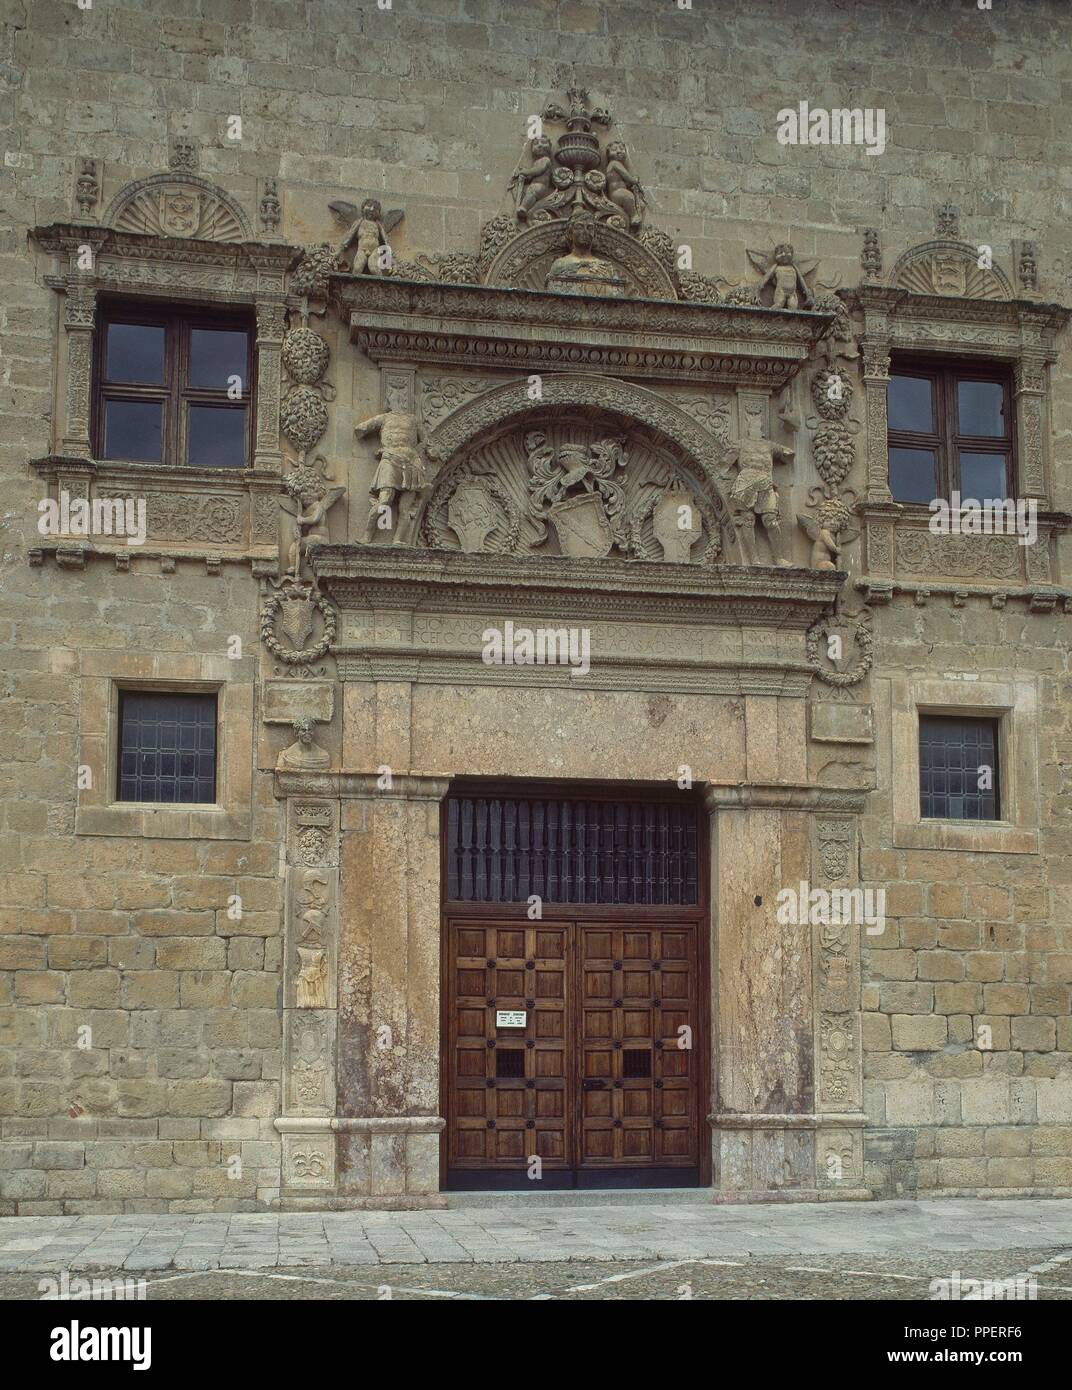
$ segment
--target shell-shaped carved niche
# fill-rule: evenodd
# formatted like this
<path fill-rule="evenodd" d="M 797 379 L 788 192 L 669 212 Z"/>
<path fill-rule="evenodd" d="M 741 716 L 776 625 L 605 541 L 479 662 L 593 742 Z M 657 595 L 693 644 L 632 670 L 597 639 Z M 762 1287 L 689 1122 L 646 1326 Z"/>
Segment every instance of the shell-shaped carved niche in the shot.
<path fill-rule="evenodd" d="M 993 265 L 986 265 L 988 248 L 979 248 L 957 241 L 937 240 L 912 248 L 899 259 L 890 277 L 890 285 L 920 295 L 963 297 L 986 300 L 1008 301 L 1014 297 L 1011 284 L 1001 270 Z"/>
<path fill-rule="evenodd" d="M 592 251 L 593 272 L 585 289 L 583 279 L 577 279 L 578 293 L 612 294 L 616 296 L 677 300 L 677 291 L 667 270 L 650 250 L 635 237 L 601 221 L 594 224 Z M 531 227 L 506 243 L 489 265 L 483 282 L 489 286 L 543 290 L 548 288 L 548 277 L 555 263 L 568 257 L 570 246 L 569 227 L 567 221 L 555 219 Z M 600 276 L 597 261 L 605 262 L 607 274 Z"/>
<path fill-rule="evenodd" d="M 126 186 L 111 203 L 104 217 L 104 224 L 120 231 L 223 242 L 240 242 L 253 239 L 249 223 L 239 204 L 224 190 L 199 177 L 188 175 L 160 174 Z"/>
<path fill-rule="evenodd" d="M 613 553 L 636 560 L 711 564 L 721 556 L 721 530 L 716 512 L 705 494 L 698 470 L 694 475 L 656 433 L 606 411 L 538 412 L 489 438 L 482 439 L 441 471 L 423 514 L 421 541 L 432 549 L 603 559 Z"/>

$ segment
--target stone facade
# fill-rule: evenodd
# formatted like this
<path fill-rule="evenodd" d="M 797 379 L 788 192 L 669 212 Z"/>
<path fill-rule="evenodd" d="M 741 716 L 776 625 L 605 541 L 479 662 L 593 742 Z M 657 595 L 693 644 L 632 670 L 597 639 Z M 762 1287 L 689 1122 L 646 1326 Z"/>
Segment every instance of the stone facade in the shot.
<path fill-rule="evenodd" d="M 649 0 L 322 0 L 124 0 L 82 9 L 60 0 L 4 0 L 0 104 L 5 133 L 0 458 L 5 477 L 0 918 L 0 1213 L 441 1205 L 441 805 L 457 777 L 690 787 L 706 816 L 711 890 L 704 1130 L 715 1200 L 1072 1191 L 1072 831 L 1069 827 L 1072 363 L 1071 146 L 1058 114 L 1072 97 L 1072 19 L 1061 2 L 917 7 L 801 0 L 653 5 Z M 103 459 L 95 417 L 102 313 L 118 304 L 246 314 L 256 346 L 247 467 L 230 470 Z M 909 355 L 993 365 L 1011 374 L 1019 496 L 1037 503 L 1038 538 L 938 535 L 890 492 L 886 392 L 891 363 Z M 213 692 L 220 717 L 216 801 L 188 809 L 116 797 L 118 695 L 129 688 Z M 985 713 L 1001 720 L 1002 820 L 920 820 L 918 711 Z M 885 116 L 884 148 L 779 142 L 779 113 L 821 93 Z M 592 668 L 487 664 L 483 635 L 506 620 L 586 629 Z M 886 927 L 777 919 L 779 893 L 799 884 L 886 891 Z M 143 499 L 145 544 L 38 524 L 39 502 Z"/>

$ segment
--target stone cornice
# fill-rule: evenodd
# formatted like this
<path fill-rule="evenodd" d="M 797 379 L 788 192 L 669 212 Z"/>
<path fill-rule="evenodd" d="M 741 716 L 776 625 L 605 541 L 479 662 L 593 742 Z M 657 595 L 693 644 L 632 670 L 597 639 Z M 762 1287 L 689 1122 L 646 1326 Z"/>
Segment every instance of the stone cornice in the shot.
<path fill-rule="evenodd" d="M 784 384 L 834 324 L 833 314 L 645 299 L 609 299 L 466 284 L 427 283 L 400 279 L 338 274 L 331 276 L 332 302 L 350 329 L 351 339 L 375 362 L 436 363 L 459 367 L 528 370 L 581 370 L 677 381 Z"/>
<path fill-rule="evenodd" d="M 846 576 L 843 572 L 771 567 L 677 565 L 610 559 L 597 560 L 434 551 L 350 544 L 310 546 L 310 561 L 317 581 L 341 610 L 387 609 L 519 614 L 577 619 L 598 617 L 680 624 L 704 622 L 804 630 L 831 606 Z"/>
<path fill-rule="evenodd" d="M 280 273 L 286 271 L 299 253 L 300 248 L 279 242 L 271 243 L 255 241 L 227 242 L 122 231 L 97 224 L 73 223 L 51 223 L 33 228 L 30 235 L 45 252 L 64 259 L 72 257 L 82 245 L 94 247 L 94 262 L 105 256 L 136 261 L 176 261 L 191 267 L 230 267 L 244 265 L 257 270 Z M 92 270 L 74 276 L 80 283 L 93 284 L 96 278 Z"/>
<path fill-rule="evenodd" d="M 1068 323 L 1072 310 L 1061 305 L 1030 300 L 987 300 L 969 297 L 914 294 L 903 288 L 862 283 L 858 288 L 839 291 L 840 296 L 850 308 L 864 314 L 870 310 L 889 315 L 891 320 L 944 321 L 992 327 L 996 329 L 1017 330 L 1027 327 L 1054 335 Z"/>

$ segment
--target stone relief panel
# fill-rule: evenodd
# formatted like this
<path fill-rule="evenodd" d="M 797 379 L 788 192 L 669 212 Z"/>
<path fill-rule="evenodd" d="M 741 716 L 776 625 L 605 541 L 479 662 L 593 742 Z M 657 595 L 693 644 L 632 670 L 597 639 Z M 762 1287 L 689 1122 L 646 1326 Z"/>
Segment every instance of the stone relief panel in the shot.
<path fill-rule="evenodd" d="M 896 538 L 896 570 L 907 575 L 942 575 L 961 578 L 996 579 L 1018 579 L 1022 572 L 1021 547 L 1014 536 L 935 536 L 928 531 L 898 528 Z"/>
<path fill-rule="evenodd" d="M 331 1189 L 335 1184 L 335 1138 L 333 1134 L 302 1134 L 284 1133 L 282 1137 L 282 1180 L 285 1188 L 298 1191 L 308 1189 L 313 1191 Z"/>
<path fill-rule="evenodd" d="M 227 242 L 249 241 L 254 237 L 245 213 L 235 199 L 223 189 L 191 173 L 175 172 L 156 175 L 128 185 L 113 200 L 102 219 L 104 224 L 117 230 L 152 235 Z"/>
<path fill-rule="evenodd" d="M 698 483 L 652 434 L 632 429 L 618 417 L 590 412 L 536 412 L 529 420 L 467 450 L 460 462 L 445 469 L 435 483 L 422 522 L 423 543 L 435 549 L 599 557 L 616 553 L 636 560 L 713 563 L 721 553 L 721 531 L 716 513 Z"/>
<path fill-rule="evenodd" d="M 284 1011 L 284 1112 L 293 1115 L 333 1115 L 335 1111 L 335 1041 L 337 1016 L 335 1010 L 295 1009 Z"/>

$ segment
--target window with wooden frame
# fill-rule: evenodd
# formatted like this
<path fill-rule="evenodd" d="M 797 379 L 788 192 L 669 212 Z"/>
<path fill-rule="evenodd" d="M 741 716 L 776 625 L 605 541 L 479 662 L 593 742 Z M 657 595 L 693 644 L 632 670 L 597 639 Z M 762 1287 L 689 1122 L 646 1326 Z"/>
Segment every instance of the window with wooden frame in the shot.
<path fill-rule="evenodd" d="M 245 468 L 251 459 L 254 333 L 251 316 L 208 313 L 191 309 L 138 309 L 106 305 L 100 318 L 95 359 L 95 456 L 101 459 L 212 468 Z"/>
<path fill-rule="evenodd" d="M 1012 416 L 1012 385 L 1010 373 L 1000 367 L 969 363 L 941 364 L 894 359 L 887 388 L 889 483 L 894 501 L 927 505 L 934 499 L 952 500 L 952 494 L 958 491 L 962 500 L 1001 500 L 1015 496 L 1014 422 Z"/>

